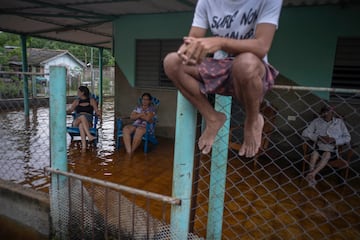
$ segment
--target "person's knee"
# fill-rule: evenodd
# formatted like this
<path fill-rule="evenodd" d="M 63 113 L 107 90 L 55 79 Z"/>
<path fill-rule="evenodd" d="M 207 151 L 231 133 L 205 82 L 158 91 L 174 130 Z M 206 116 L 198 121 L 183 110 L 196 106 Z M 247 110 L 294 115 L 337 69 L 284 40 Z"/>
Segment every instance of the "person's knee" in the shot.
<path fill-rule="evenodd" d="M 320 156 L 318 152 L 317 151 L 313 151 L 312 156 L 311 154 L 312 159 L 317 160 L 319 157 Z"/>
<path fill-rule="evenodd" d="M 244 83 L 250 82 L 245 80 L 257 77 L 263 74 L 261 74 L 263 66 L 263 64 L 261 60 L 255 55 L 251 53 L 244 53 L 239 55 L 234 59 L 232 69 L 232 73 L 234 78 L 239 79 L 239 81 L 244 81 Z"/>
<path fill-rule="evenodd" d="M 177 53 L 176 52 L 172 52 L 168 54 L 167 54 L 163 62 L 164 70 L 167 75 L 171 75 L 175 70 L 176 72 L 177 67 L 181 62 L 179 57 Z"/>
<path fill-rule="evenodd" d="M 142 127 L 138 127 L 135 132 L 134 137 L 140 138 L 145 134 L 146 130 L 146 129 Z"/>
<path fill-rule="evenodd" d="M 128 128 L 124 128 L 123 131 L 124 136 L 125 135 L 129 135 L 131 133 L 129 129 Z"/>
<path fill-rule="evenodd" d="M 133 126 L 132 125 L 128 125 L 124 127 L 123 130 L 123 134 L 131 135 L 129 134 L 131 134 L 133 130 Z"/>
<path fill-rule="evenodd" d="M 322 159 L 327 160 L 329 160 L 331 156 L 331 153 L 329 152 L 324 152 L 322 156 Z"/>

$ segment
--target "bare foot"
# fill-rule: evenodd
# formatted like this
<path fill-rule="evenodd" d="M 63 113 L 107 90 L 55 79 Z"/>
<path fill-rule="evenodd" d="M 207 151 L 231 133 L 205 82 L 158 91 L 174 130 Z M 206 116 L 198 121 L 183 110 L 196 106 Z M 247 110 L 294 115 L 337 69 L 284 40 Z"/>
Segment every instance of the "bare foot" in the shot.
<path fill-rule="evenodd" d="M 94 141 L 95 139 L 95 137 L 93 136 L 89 137 L 88 138 L 88 139 L 90 143 Z"/>
<path fill-rule="evenodd" d="M 216 136 L 220 128 L 222 127 L 226 120 L 226 115 L 222 113 L 218 112 L 217 115 L 214 120 L 206 122 L 206 127 L 199 139 L 198 145 L 200 150 L 203 154 L 207 154 L 210 152 Z"/>
<path fill-rule="evenodd" d="M 315 186 L 316 184 L 315 176 L 313 172 L 311 171 L 306 177 L 306 179 L 308 182 L 310 186 Z"/>
<path fill-rule="evenodd" d="M 254 157 L 259 150 L 261 144 L 262 132 L 264 124 L 264 119 L 263 117 L 260 113 L 257 121 L 250 124 L 245 124 L 244 133 L 244 141 L 239 151 L 239 156 L 244 156 L 249 158 Z"/>
<path fill-rule="evenodd" d="M 125 159 L 127 160 L 131 160 L 133 156 L 133 154 L 131 151 L 130 153 L 126 152 Z"/>

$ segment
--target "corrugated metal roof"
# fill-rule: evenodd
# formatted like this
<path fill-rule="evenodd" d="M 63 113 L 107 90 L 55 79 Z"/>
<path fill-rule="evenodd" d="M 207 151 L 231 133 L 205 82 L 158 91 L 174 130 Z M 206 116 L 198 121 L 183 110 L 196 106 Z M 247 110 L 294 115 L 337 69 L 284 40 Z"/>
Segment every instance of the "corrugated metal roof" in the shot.
<path fill-rule="evenodd" d="M 0 30 L 15 33 L 55 40 L 80 44 L 97 47 L 112 48 L 112 21 L 123 15 L 182 12 L 188 12 L 194 10 L 197 0 L 105 0 L 103 1 L 95 0 L 5 0 L 0 0 Z M 329 4 L 340 4 L 350 2 L 356 2 L 353 0 L 283 0 L 284 7 L 320 5 Z"/>
<path fill-rule="evenodd" d="M 83 67 L 87 66 L 81 61 L 74 56 L 69 52 L 66 50 L 60 50 L 44 49 L 32 48 L 28 48 L 27 51 L 28 61 L 28 65 L 39 66 L 55 58 L 57 58 L 63 55 L 67 54 L 73 58 L 76 62 Z M 9 60 L 14 64 L 22 65 L 21 59 L 20 58 L 19 60 L 17 55 L 15 55 Z"/>

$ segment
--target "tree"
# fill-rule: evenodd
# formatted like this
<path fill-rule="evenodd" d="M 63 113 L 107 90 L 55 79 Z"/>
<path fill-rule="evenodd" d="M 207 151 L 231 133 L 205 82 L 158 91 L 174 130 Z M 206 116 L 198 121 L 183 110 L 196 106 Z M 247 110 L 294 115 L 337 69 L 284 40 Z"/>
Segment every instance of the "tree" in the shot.
<path fill-rule="evenodd" d="M 87 63 L 90 61 L 91 51 L 91 47 L 83 45 L 73 44 L 64 42 L 54 41 L 50 41 L 46 39 L 31 37 L 27 37 L 27 48 L 33 48 L 63 50 L 67 50 L 76 57 L 85 63 Z M 9 57 L 8 55 L 15 54 L 19 55 L 19 60 L 21 56 L 21 46 L 20 35 L 16 34 L 8 33 L 4 32 L 0 32 L 0 65 L 7 65 Z M 103 54 L 103 66 L 113 66 L 115 62 L 113 57 L 108 49 L 104 49 Z M 94 47 L 93 54 L 93 65 L 98 66 L 99 64 L 99 49 Z M 9 53 L 5 47 L 7 46 L 16 47 L 20 48 L 14 53 Z"/>

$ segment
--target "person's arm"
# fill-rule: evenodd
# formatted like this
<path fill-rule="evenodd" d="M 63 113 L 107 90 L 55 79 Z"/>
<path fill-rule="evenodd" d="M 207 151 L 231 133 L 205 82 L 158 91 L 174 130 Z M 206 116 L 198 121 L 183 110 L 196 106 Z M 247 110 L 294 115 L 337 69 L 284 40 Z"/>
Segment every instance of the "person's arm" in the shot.
<path fill-rule="evenodd" d="M 195 64 L 196 62 L 194 58 L 193 59 L 193 54 L 197 54 L 194 52 L 198 51 L 202 51 L 202 49 L 197 47 L 196 44 L 190 44 L 188 39 L 198 39 L 203 38 L 206 34 L 207 29 L 202 28 L 192 26 L 194 27 L 191 27 L 190 31 L 187 37 L 184 37 L 184 42 L 180 47 L 177 52 L 179 56 L 183 61 L 184 64 Z M 206 53 L 199 53 L 201 52 L 197 53 L 199 55 Z"/>
<path fill-rule="evenodd" d="M 79 102 L 78 98 L 77 100 L 76 98 L 71 105 L 67 110 L 66 112 L 67 114 L 71 114 L 75 109 Z"/>
<path fill-rule="evenodd" d="M 91 98 L 90 101 L 90 103 L 94 110 L 95 114 L 99 117 L 101 117 L 101 113 L 98 108 L 98 105 L 95 99 Z"/>
<path fill-rule="evenodd" d="M 144 120 L 148 122 L 151 122 L 153 117 L 154 117 L 155 113 L 153 112 L 143 112 L 139 113 L 135 110 L 131 113 L 130 118 L 130 119 L 135 120 L 140 119 Z"/>
<path fill-rule="evenodd" d="M 205 58 L 207 54 L 213 53 L 219 50 L 222 50 L 228 53 L 235 55 L 245 52 L 250 52 L 262 59 L 266 56 L 270 49 L 272 44 L 273 39 L 276 29 L 276 25 L 267 23 L 262 23 L 257 25 L 254 39 L 235 39 L 220 37 L 202 37 L 206 34 L 206 29 L 196 27 L 192 27 L 190 31 L 189 36 L 184 38 L 184 44 L 180 48 L 178 52 L 179 55 L 183 60 L 185 64 L 193 64 L 200 63 Z"/>
<path fill-rule="evenodd" d="M 153 117 L 155 116 L 155 112 L 152 111 L 150 112 L 143 113 L 145 114 L 142 116 L 142 119 L 150 123 L 153 121 Z"/>
<path fill-rule="evenodd" d="M 248 39 L 240 40 L 225 38 L 221 38 L 221 50 L 236 55 L 245 52 L 250 52 L 262 59 L 267 55 L 271 47 L 274 36 L 275 35 L 276 27 L 275 25 L 267 23 L 257 24 L 256 31 L 254 39 Z"/>
<path fill-rule="evenodd" d="M 141 114 L 142 113 L 138 113 L 135 108 L 131 113 L 130 115 L 130 119 L 132 120 L 136 120 L 136 119 L 140 118 Z"/>
<path fill-rule="evenodd" d="M 351 139 L 351 136 L 344 122 L 344 121 L 341 120 L 340 125 L 340 130 L 341 132 L 339 138 L 335 139 L 336 143 L 336 145 L 341 145 L 350 143 Z"/>
<path fill-rule="evenodd" d="M 315 142 L 316 142 L 318 138 L 318 134 L 316 132 L 316 119 L 312 121 L 307 128 L 304 129 L 302 133 L 302 136 L 311 140 Z"/>

